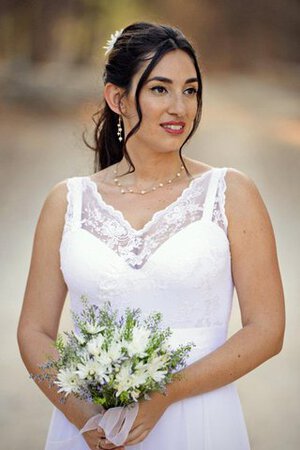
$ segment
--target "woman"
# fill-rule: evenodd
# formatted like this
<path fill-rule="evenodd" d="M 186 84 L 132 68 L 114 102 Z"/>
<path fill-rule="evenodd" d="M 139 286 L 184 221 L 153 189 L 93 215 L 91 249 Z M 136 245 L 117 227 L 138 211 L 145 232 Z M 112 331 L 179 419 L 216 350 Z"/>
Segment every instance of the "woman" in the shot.
<path fill-rule="evenodd" d="M 127 306 L 140 307 L 147 314 L 154 310 L 161 310 L 166 324 L 173 328 L 173 342 L 177 344 L 192 340 L 196 344 L 182 373 L 185 377 L 168 385 L 168 396 L 155 392 L 150 401 L 140 401 L 138 414 L 124 445 L 135 450 L 245 450 L 250 448 L 246 427 L 234 381 L 278 353 L 282 349 L 285 321 L 283 291 L 278 264 L 273 230 L 266 208 L 254 183 L 243 173 L 234 169 L 212 167 L 202 162 L 181 156 L 182 147 L 191 137 L 199 124 L 202 105 L 202 82 L 195 52 L 191 45 L 177 28 L 149 23 L 134 23 L 116 34 L 108 46 L 108 58 L 104 74 L 104 107 L 96 126 L 95 173 L 90 176 L 68 178 L 54 186 L 44 203 L 36 229 L 31 264 L 18 331 L 19 346 L 24 363 L 30 372 L 37 373 L 37 366 L 52 349 L 51 344 L 55 340 L 66 294 L 69 289 L 73 311 L 79 310 L 79 296 L 84 293 L 94 304 L 109 299 L 122 313 Z M 60 403 L 55 389 L 39 384 L 42 390 L 55 407 L 45 449 L 109 449 L 117 447 L 107 441 L 101 428 L 79 435 L 78 430 L 98 411 L 97 407 L 70 396 L 65 404 Z M 226 341 L 234 285 L 237 291 L 243 328 Z M 70 444 L 60 444 L 69 438 Z"/>

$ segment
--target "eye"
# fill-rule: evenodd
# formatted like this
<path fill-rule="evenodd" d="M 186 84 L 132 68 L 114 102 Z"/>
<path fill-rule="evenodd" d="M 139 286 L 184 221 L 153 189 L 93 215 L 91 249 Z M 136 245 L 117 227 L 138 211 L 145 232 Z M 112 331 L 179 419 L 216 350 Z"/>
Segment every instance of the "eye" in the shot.
<path fill-rule="evenodd" d="M 163 90 L 166 91 L 165 87 L 158 85 L 153 87 L 150 89 L 150 90 L 154 92 L 162 93 Z"/>
<path fill-rule="evenodd" d="M 197 93 L 198 91 L 194 88 L 189 88 L 187 89 L 186 90 L 186 91 L 190 91 L 191 96 L 192 95 Z"/>
<path fill-rule="evenodd" d="M 150 90 L 154 92 L 160 93 L 160 94 L 166 91 L 167 91 L 165 87 L 160 85 L 159 85 L 152 87 Z M 190 94 L 188 95 L 193 95 L 197 93 L 197 89 L 193 88 L 187 88 L 189 89 L 184 90 Z"/>

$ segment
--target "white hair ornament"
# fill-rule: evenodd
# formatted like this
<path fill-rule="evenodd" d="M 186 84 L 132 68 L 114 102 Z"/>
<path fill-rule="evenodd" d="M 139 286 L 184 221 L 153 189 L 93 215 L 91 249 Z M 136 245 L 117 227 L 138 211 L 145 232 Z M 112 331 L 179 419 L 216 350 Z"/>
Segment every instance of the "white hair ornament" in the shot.
<path fill-rule="evenodd" d="M 118 30 L 113 34 L 112 33 L 110 39 L 108 39 L 105 46 L 102 47 L 105 49 L 106 49 L 105 54 L 105 55 L 111 51 L 114 46 L 115 43 L 119 36 L 122 34 L 123 30 L 124 29 Z"/>

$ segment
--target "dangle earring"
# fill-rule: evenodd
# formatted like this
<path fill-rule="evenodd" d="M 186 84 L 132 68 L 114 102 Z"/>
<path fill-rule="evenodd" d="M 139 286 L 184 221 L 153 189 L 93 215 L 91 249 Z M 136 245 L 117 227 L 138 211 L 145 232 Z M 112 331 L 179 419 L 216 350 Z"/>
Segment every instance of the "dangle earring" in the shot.
<path fill-rule="evenodd" d="M 122 135 L 121 117 L 120 115 L 119 117 L 117 127 L 118 129 L 117 133 L 119 141 L 121 142 L 123 140 Z"/>

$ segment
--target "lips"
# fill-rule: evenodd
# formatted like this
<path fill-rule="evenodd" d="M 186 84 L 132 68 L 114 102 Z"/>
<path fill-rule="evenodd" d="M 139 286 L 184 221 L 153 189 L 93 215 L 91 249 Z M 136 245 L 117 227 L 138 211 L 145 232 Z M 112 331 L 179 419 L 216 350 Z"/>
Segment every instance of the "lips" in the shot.
<path fill-rule="evenodd" d="M 174 125 L 180 127 L 178 126 L 183 127 L 185 126 L 185 122 L 176 122 L 173 120 L 169 122 L 164 122 L 160 124 L 163 127 L 170 125 Z"/>
<path fill-rule="evenodd" d="M 168 122 L 165 122 L 159 125 L 167 132 L 173 134 L 182 134 L 185 126 L 185 122 L 179 122 L 172 121 Z"/>
<path fill-rule="evenodd" d="M 185 126 L 185 122 L 171 121 L 167 122 L 166 122 L 159 124 L 163 127 L 167 127 L 173 129 L 181 129 Z"/>

